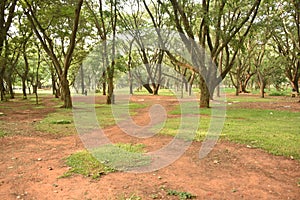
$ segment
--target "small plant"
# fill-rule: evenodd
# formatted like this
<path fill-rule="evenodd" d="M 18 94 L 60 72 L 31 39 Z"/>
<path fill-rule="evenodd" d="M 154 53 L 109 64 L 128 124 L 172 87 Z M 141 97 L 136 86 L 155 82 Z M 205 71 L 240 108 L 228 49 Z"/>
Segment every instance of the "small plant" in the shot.
<path fill-rule="evenodd" d="M 69 120 L 56 120 L 58 121 L 53 121 L 50 123 L 55 124 L 71 124 L 71 121 Z"/>
<path fill-rule="evenodd" d="M 167 195 L 174 196 L 178 196 L 180 200 L 187 199 L 192 199 L 196 197 L 196 196 L 188 192 L 184 192 L 175 190 L 168 190 Z"/>

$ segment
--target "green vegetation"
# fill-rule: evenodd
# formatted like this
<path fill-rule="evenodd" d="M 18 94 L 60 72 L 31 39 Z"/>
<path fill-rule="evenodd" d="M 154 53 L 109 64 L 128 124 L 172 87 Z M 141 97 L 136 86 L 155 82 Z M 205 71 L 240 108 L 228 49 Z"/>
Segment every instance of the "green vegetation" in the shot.
<path fill-rule="evenodd" d="M 167 195 L 174 196 L 178 196 L 180 200 L 187 199 L 192 199 L 196 197 L 196 196 L 188 192 L 184 192 L 175 190 L 168 190 L 167 193 Z"/>
<path fill-rule="evenodd" d="M 117 143 L 119 144 L 111 145 L 105 145 L 101 147 L 97 148 L 91 150 L 91 153 L 102 163 L 104 163 L 112 168 L 122 171 L 124 170 L 128 170 L 147 165 L 151 162 L 151 160 L 150 156 L 143 155 L 144 151 L 144 147 L 146 147 L 142 144 L 138 144 L 134 145 L 130 144 L 123 144 Z"/>
<path fill-rule="evenodd" d="M 239 109 L 234 106 L 227 106 L 226 118 L 220 138 L 247 145 L 253 148 L 261 148 L 272 154 L 277 155 L 292 156 L 297 159 L 300 159 L 300 126 L 299 121 L 300 117 L 300 113 L 294 112 L 257 109 Z M 206 137 L 208 129 L 210 125 L 211 117 L 211 109 L 200 109 L 200 126 L 196 134 L 195 139 L 197 141 L 201 141 Z M 160 133 L 168 135 L 176 135 L 180 122 L 180 118 L 169 118 Z M 261 99 L 259 98 L 238 97 L 230 100 L 235 101 L 243 102 L 248 101 L 257 102 Z M 180 108 L 178 107 L 169 113 L 173 115 L 180 115 Z M 196 114 L 194 108 L 183 110 L 183 114 L 189 113 Z M 273 99 L 267 99 L 264 101 L 270 101 Z"/>
<path fill-rule="evenodd" d="M 61 136 L 65 136 L 69 135 L 76 134 L 76 130 L 74 126 L 73 119 L 72 111 L 68 109 L 58 109 L 53 113 L 51 113 L 47 115 L 44 119 L 37 123 L 35 123 L 35 126 L 36 130 L 53 134 Z"/>
<path fill-rule="evenodd" d="M 62 136 L 72 135 L 77 133 L 75 127 L 72 110 L 68 109 L 56 109 L 55 113 L 51 113 L 41 121 L 35 124 L 36 129 L 39 131 L 45 132 Z M 98 122 L 100 127 L 103 128 L 114 125 L 118 119 L 118 116 L 113 116 L 111 105 L 101 104 L 91 105 L 95 106 L 95 110 Z M 148 105 L 144 104 L 130 103 L 129 106 L 124 104 L 125 105 L 119 105 L 115 108 L 119 115 L 121 113 L 128 113 L 128 108 L 131 116 L 136 114 L 135 110 L 137 109 L 146 107 Z M 79 119 L 83 120 L 84 115 Z"/>
<path fill-rule="evenodd" d="M 68 177 L 74 174 L 81 174 L 85 176 L 94 178 L 98 178 L 102 175 L 110 172 L 114 172 L 115 170 L 119 170 L 131 168 L 148 164 L 150 161 L 149 157 L 142 156 L 145 146 L 142 144 L 130 144 L 118 143 L 114 145 L 107 145 L 88 151 L 86 150 L 75 153 L 66 158 L 66 163 L 70 168 L 62 177 Z"/>
<path fill-rule="evenodd" d="M 60 177 L 63 178 L 68 177 L 74 174 L 81 174 L 87 177 L 91 177 L 94 179 L 98 178 L 102 175 L 111 172 L 115 171 L 101 163 L 87 151 L 85 150 L 86 151 L 81 151 L 73 154 L 66 158 L 66 164 L 71 167 L 69 171 L 65 172 L 63 176 Z"/>
<path fill-rule="evenodd" d="M 7 134 L 2 130 L 0 130 L 0 138 L 5 136 Z"/>
<path fill-rule="evenodd" d="M 296 113 L 285 111 L 262 110 L 254 109 L 236 109 L 232 108 L 227 110 L 227 117 L 224 125 L 223 132 L 224 136 L 222 138 L 236 142 L 249 145 L 255 148 L 261 148 L 275 155 L 292 156 L 297 159 L 300 159 L 300 126 L 299 121 L 300 117 L 300 113 Z"/>

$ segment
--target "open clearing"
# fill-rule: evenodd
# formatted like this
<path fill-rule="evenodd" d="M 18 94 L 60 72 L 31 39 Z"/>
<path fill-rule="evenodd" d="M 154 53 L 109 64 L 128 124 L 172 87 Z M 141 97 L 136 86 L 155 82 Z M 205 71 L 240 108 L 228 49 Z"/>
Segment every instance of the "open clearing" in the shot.
<path fill-rule="evenodd" d="M 300 199 L 300 161 L 287 156 L 275 156 L 257 148 L 250 148 L 243 144 L 238 144 L 225 140 L 219 140 L 211 153 L 203 159 L 198 159 L 198 153 L 202 142 L 194 142 L 180 159 L 168 166 L 157 171 L 149 173 L 137 173 L 115 172 L 104 175 L 97 179 L 76 174 L 66 178 L 60 178 L 68 169 L 64 159 L 73 153 L 85 149 L 77 134 L 62 136 L 39 131 L 34 128 L 34 123 L 39 123 L 43 118 L 57 109 L 57 102 L 50 97 L 43 97 L 42 104 L 36 108 L 31 101 L 16 100 L 0 104 L 0 111 L 6 115 L 0 117 L 0 125 L 4 132 L 9 132 L 7 136 L 0 138 L 0 199 L 8 200 L 15 199 L 104 199 L 180 199 L 178 195 L 172 195 L 171 191 L 194 194 L 196 199 Z M 293 99 L 286 100 L 281 97 L 273 97 L 274 101 L 258 102 L 233 102 L 237 108 L 256 109 L 285 110 L 300 113 L 300 104 Z M 125 134 L 115 126 L 110 126 L 104 131 L 112 142 L 136 143 L 141 141 Z M 157 135 L 143 141 L 149 151 L 159 148 L 170 140 L 170 136 Z M 164 103 L 169 97 L 160 96 L 150 97 L 136 96 L 137 103 L 139 98 L 150 104 L 160 103 L 168 110 L 174 109 L 175 104 Z M 147 116 L 147 108 L 140 108 L 140 112 L 134 117 L 137 123 L 144 123 Z M 296 131 L 300 134 L 300 124 Z"/>

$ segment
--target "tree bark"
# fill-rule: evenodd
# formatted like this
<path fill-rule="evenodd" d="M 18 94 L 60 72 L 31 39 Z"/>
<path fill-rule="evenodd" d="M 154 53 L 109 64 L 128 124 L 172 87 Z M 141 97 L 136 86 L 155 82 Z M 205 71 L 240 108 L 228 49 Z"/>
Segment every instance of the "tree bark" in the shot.
<path fill-rule="evenodd" d="M 206 83 L 202 76 L 200 74 L 200 82 L 199 86 L 200 90 L 200 108 L 209 108 L 210 106 L 209 107 L 210 97 L 210 93 Z"/>

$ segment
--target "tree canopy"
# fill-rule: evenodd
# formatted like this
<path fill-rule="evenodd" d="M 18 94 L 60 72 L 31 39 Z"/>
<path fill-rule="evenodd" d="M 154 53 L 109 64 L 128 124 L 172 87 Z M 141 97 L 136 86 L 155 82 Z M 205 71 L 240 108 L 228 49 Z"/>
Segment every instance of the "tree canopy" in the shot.
<path fill-rule="evenodd" d="M 180 79 L 187 88 L 198 87 L 201 92 L 199 103 L 201 107 L 209 107 L 210 99 L 214 98 L 215 89 L 224 79 L 236 88 L 237 95 L 241 92 L 247 92 L 250 83 L 260 88 L 262 98 L 266 86 L 272 86 L 279 90 L 288 83 L 292 91 L 299 92 L 300 62 L 300 0 L 246 0 L 242 1 L 226 0 L 145 0 L 141 1 L 135 0 L 120 1 L 116 0 L 1 0 L 0 6 L 0 88 L 2 101 L 8 98 L 14 98 L 14 86 L 21 86 L 23 90 L 23 97 L 26 98 L 27 89 L 32 88 L 35 94 L 38 87 L 50 85 L 56 97 L 61 97 L 64 103 L 63 107 L 68 108 L 72 107 L 71 90 L 85 92 L 88 88 L 90 78 L 84 72 L 83 62 L 97 44 L 105 45 L 101 53 L 101 65 L 105 66 L 103 71 L 97 75 L 99 81 L 92 86 L 107 96 L 107 104 L 114 103 L 114 90 L 116 82 L 124 73 L 128 74 L 128 83 L 130 87 L 130 94 L 134 91 L 133 87 L 145 87 L 148 92 L 154 95 L 158 95 L 160 86 L 176 87 L 168 82 L 167 72 L 162 71 L 161 65 L 165 65 L 179 74 Z M 178 48 L 187 53 L 192 59 L 187 59 L 175 52 L 169 51 L 170 45 L 177 46 L 172 40 L 172 30 L 177 32 L 181 41 L 177 41 Z M 124 55 L 120 55 L 115 46 L 118 35 L 125 32 L 130 33 L 123 46 Z M 157 38 L 158 45 L 150 49 L 146 43 L 152 39 Z M 155 30 L 152 32 L 148 31 L 148 41 L 142 33 L 146 30 Z M 132 79 L 137 79 L 140 86 L 132 85 Z M 78 73 L 81 78 L 81 83 L 74 81 Z M 95 69 L 100 66 L 95 62 Z"/>

